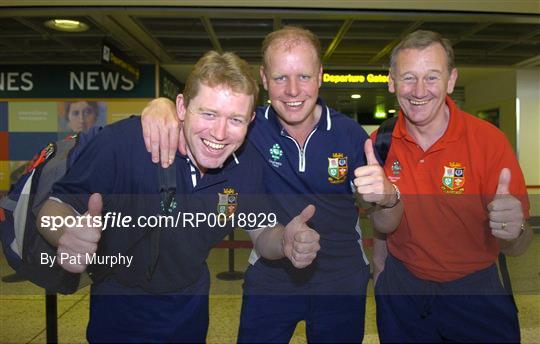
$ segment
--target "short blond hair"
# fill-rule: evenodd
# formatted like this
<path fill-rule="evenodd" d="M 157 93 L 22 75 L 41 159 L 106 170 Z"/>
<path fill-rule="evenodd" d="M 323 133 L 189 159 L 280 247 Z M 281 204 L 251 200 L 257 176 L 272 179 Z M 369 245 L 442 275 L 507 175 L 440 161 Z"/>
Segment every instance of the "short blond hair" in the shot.
<path fill-rule="evenodd" d="M 270 33 L 264 38 L 261 51 L 263 59 L 262 62 L 265 67 L 267 66 L 266 55 L 269 48 L 274 44 L 281 43 L 288 49 L 296 46 L 301 43 L 308 43 L 315 50 L 319 64 L 321 64 L 322 58 L 321 45 L 318 37 L 311 31 L 297 26 L 287 25 L 280 29 Z"/>
<path fill-rule="evenodd" d="M 253 111 L 256 104 L 259 92 L 259 87 L 248 63 L 244 60 L 234 53 L 230 52 L 219 53 L 215 51 L 209 51 L 202 57 L 198 61 L 189 75 L 186 82 L 183 94 L 186 107 L 189 105 L 190 100 L 196 97 L 199 91 L 199 86 L 203 84 L 209 87 L 224 86 L 231 89 L 234 92 L 252 96 L 253 99 L 251 111 Z"/>

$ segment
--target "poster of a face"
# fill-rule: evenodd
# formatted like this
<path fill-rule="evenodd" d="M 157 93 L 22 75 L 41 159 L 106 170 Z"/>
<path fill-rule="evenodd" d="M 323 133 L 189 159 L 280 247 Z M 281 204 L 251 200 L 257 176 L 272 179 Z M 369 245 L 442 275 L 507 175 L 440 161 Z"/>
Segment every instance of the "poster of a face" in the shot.
<path fill-rule="evenodd" d="M 60 112 L 59 121 L 59 132 L 77 133 L 88 130 L 90 128 L 95 125 L 105 125 L 107 121 L 107 114 L 106 103 L 102 102 L 82 100 L 76 101 L 66 101 L 63 105 L 63 111 Z"/>

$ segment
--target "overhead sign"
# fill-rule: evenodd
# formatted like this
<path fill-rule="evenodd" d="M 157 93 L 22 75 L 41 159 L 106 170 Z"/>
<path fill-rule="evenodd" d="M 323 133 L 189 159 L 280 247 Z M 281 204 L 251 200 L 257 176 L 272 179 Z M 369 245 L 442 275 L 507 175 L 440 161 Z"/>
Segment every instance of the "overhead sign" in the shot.
<path fill-rule="evenodd" d="M 159 71 L 160 87 L 159 92 L 159 96 L 168 98 L 176 102 L 177 95 L 183 91 L 184 85 L 175 79 L 176 78 L 162 68 L 160 68 Z"/>
<path fill-rule="evenodd" d="M 0 98 L 153 98 L 155 94 L 155 75 L 154 66 L 149 65 L 141 66 L 139 82 L 135 82 L 120 73 L 108 70 L 99 65 L 31 65 L 27 66 L 0 66 Z"/>
<path fill-rule="evenodd" d="M 349 89 L 351 88 L 355 89 L 370 88 L 386 88 L 388 81 L 388 71 L 325 71 L 323 74 L 322 87 L 327 88 L 345 88 Z"/>
<path fill-rule="evenodd" d="M 118 72 L 122 75 L 134 82 L 137 83 L 140 77 L 141 71 L 139 65 L 133 61 L 126 55 L 109 42 L 104 39 L 102 46 L 101 62 L 103 66 L 107 69 Z"/>

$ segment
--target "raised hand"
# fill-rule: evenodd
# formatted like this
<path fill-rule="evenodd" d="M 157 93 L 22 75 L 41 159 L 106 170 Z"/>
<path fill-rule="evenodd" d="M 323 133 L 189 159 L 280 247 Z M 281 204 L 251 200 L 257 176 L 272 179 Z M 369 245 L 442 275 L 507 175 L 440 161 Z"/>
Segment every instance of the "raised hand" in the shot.
<path fill-rule="evenodd" d="M 57 263 L 69 272 L 78 273 L 85 271 L 88 264 L 87 258 L 87 254 L 91 256 L 97 249 L 97 245 L 100 239 L 102 230 L 101 227 L 88 226 L 86 220 L 81 222 L 86 226 L 80 227 L 64 227 L 64 231 L 58 242 L 57 255 Z M 96 193 L 91 195 L 88 202 L 88 211 L 82 216 L 101 216 L 103 205 L 101 194 Z M 95 223 L 92 220 L 90 224 Z"/>
<path fill-rule="evenodd" d="M 367 165 L 356 168 L 354 172 L 355 177 L 354 184 L 357 188 L 357 192 L 361 195 L 363 200 L 367 202 L 372 202 L 382 206 L 389 206 L 397 202 L 396 197 L 396 190 L 386 176 L 375 155 L 371 139 L 367 139 L 364 145 L 364 149 L 367 161 Z"/>
<path fill-rule="evenodd" d="M 507 168 L 503 168 L 500 173 L 497 189 L 493 201 L 488 204 L 489 217 L 490 221 L 490 227 L 494 236 L 504 240 L 512 240 L 518 237 L 522 231 L 522 225 L 524 221 L 524 217 L 521 204 L 519 200 L 510 194 L 511 171 Z"/>
<path fill-rule="evenodd" d="M 305 223 L 310 220 L 315 213 L 315 207 L 312 205 L 308 205 L 301 213 L 290 221 L 285 228 L 284 232 L 282 245 L 284 254 L 296 268 L 304 268 L 311 264 L 315 258 L 320 248 L 319 242 L 320 238 L 319 234 Z"/>
<path fill-rule="evenodd" d="M 153 162 L 157 163 L 161 161 L 162 167 L 167 168 L 173 161 L 178 147 L 179 133 L 179 129 L 180 123 L 177 116 L 175 104 L 170 100 L 166 98 L 157 98 L 150 102 L 143 110 L 141 115 L 141 119 L 143 130 L 143 135 L 147 151 L 151 153 Z"/>

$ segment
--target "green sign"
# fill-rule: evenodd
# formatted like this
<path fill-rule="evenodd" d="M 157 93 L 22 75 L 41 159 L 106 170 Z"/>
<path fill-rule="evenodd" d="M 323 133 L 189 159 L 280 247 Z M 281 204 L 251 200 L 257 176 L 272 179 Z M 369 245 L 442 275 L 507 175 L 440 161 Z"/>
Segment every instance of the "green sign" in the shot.
<path fill-rule="evenodd" d="M 125 54 L 118 49 L 110 42 L 104 39 L 102 47 L 101 61 L 103 66 L 108 69 L 114 71 L 118 72 L 122 75 L 136 83 L 138 82 L 141 73 L 139 65 L 133 61 Z"/>
<path fill-rule="evenodd" d="M 160 97 L 165 97 L 170 99 L 176 102 L 177 95 L 183 91 L 184 85 L 176 80 L 176 78 L 162 68 L 161 67 L 159 73 L 160 84 L 160 88 L 159 93 Z"/>
<path fill-rule="evenodd" d="M 28 66 L 0 66 L 0 98 L 153 98 L 155 94 L 155 75 L 154 66 L 146 65 L 141 67 L 141 75 L 137 84 L 118 72 L 108 70 L 98 65 L 45 65 L 41 66 L 32 65 Z"/>

